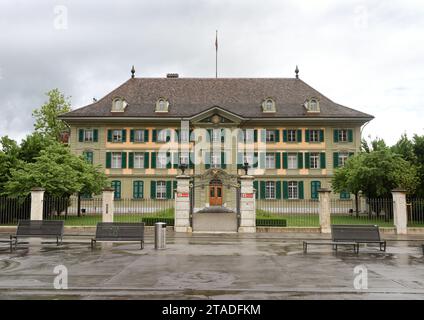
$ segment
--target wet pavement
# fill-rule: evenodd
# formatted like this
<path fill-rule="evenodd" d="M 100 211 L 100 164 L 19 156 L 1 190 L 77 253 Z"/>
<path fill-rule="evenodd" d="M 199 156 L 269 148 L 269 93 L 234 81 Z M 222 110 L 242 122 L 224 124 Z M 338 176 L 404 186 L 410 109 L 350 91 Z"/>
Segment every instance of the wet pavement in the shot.
<path fill-rule="evenodd" d="M 380 252 L 376 246 L 361 247 L 359 255 L 354 254 L 350 248 L 342 248 L 335 254 L 329 246 L 312 246 L 305 255 L 302 250 L 302 239 L 322 239 L 329 236 L 314 234 L 262 233 L 254 234 L 176 234 L 168 231 L 166 250 L 154 251 L 153 232 L 147 232 L 145 249 L 140 251 L 138 243 L 104 243 L 91 250 L 89 236 L 65 236 L 63 247 L 57 247 L 52 243 L 42 243 L 36 239 L 30 239 L 31 245 L 21 244 L 16 252 L 10 253 L 6 244 L 0 243 L 0 299 L 188 299 L 424 299 L 424 259 L 420 246 L 424 241 L 424 236 L 410 236 L 406 237 L 384 236 L 388 241 L 387 252 Z M 68 290 L 54 290 L 54 267 L 64 265 L 68 272 Z M 367 271 L 368 289 L 354 289 L 354 267 L 364 265 Z"/>

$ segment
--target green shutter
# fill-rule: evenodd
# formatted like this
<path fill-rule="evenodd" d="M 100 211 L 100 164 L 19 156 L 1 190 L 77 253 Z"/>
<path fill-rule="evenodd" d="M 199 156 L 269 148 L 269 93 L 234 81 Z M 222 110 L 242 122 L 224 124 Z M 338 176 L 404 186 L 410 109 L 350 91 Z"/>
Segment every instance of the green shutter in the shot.
<path fill-rule="evenodd" d="M 259 192 L 258 182 L 259 181 L 255 180 L 253 182 L 253 187 L 255 190 L 255 197 L 257 200 Z"/>
<path fill-rule="evenodd" d="M 253 168 L 258 168 L 259 164 L 258 152 L 254 152 L 254 156 L 253 163 L 254 161 L 253 165 Z"/>
<path fill-rule="evenodd" d="M 149 168 L 149 152 L 144 152 L 144 168 Z"/>
<path fill-rule="evenodd" d="M 276 199 L 281 199 L 281 181 L 276 181 Z"/>
<path fill-rule="evenodd" d="M 79 142 L 83 142 L 84 140 L 84 129 L 79 129 Z"/>
<path fill-rule="evenodd" d="M 260 181 L 260 191 L 259 198 L 261 199 L 265 199 L 265 193 L 266 185 L 265 181 Z"/>
<path fill-rule="evenodd" d="M 127 159 L 126 154 L 127 156 L 126 152 L 122 152 L 121 155 L 121 168 L 125 169 L 127 166 L 127 161 L 126 161 Z"/>
<path fill-rule="evenodd" d="M 287 181 L 283 181 L 283 199 L 288 199 L 288 183 Z"/>
<path fill-rule="evenodd" d="M 180 154 L 182 153 L 178 152 L 174 152 L 173 154 L 172 152 L 172 164 L 174 169 L 178 168 L 180 163 Z"/>
<path fill-rule="evenodd" d="M 257 142 L 258 140 L 258 130 L 256 129 L 254 129 L 254 142 Z"/>
<path fill-rule="evenodd" d="M 288 138 L 287 135 L 288 137 L 288 130 L 283 130 L 283 142 L 287 142 Z"/>
<path fill-rule="evenodd" d="M 111 186 L 114 190 L 114 198 L 116 199 L 120 199 L 121 197 L 121 181 L 115 180 L 111 182 Z"/>
<path fill-rule="evenodd" d="M 338 166 L 339 153 L 338 152 L 334 152 L 333 155 L 333 168 L 338 168 L 339 164 Z"/>
<path fill-rule="evenodd" d="M 309 152 L 305 152 L 305 168 L 308 169 L 310 168 L 310 154 Z"/>
<path fill-rule="evenodd" d="M 107 140 L 108 142 L 112 142 L 112 131 L 113 130 L 109 129 L 107 131 Z"/>
<path fill-rule="evenodd" d="M 111 159 L 112 155 L 111 152 L 106 152 L 106 168 L 111 168 Z"/>
<path fill-rule="evenodd" d="M 138 199 L 143 198 L 142 193 L 143 193 L 142 188 L 142 181 L 133 181 L 133 199 Z"/>
<path fill-rule="evenodd" d="M 134 131 L 136 130 L 132 129 L 130 131 L 130 142 L 134 142 Z"/>
<path fill-rule="evenodd" d="M 93 132 L 93 142 L 98 142 L 98 129 L 94 129 Z"/>
<path fill-rule="evenodd" d="M 175 179 L 172 183 L 172 189 L 173 187 L 172 193 L 172 197 L 175 198 L 175 193 L 177 190 L 177 182 Z"/>
<path fill-rule="evenodd" d="M 311 199 L 317 199 L 319 198 L 318 191 L 319 190 L 321 186 L 321 182 L 319 181 L 311 181 Z"/>
<path fill-rule="evenodd" d="M 225 131 L 221 129 L 220 132 L 221 138 L 221 142 L 224 143 L 225 141 Z"/>
<path fill-rule="evenodd" d="M 180 142 L 181 138 L 180 140 L 180 131 L 179 129 L 175 129 L 174 132 L 174 142 Z"/>
<path fill-rule="evenodd" d="M 156 199 L 156 181 L 151 181 L 150 188 L 150 198 L 152 199 Z"/>
<path fill-rule="evenodd" d="M 122 134 L 122 142 L 126 142 L 126 129 L 123 129 L 121 130 Z"/>
<path fill-rule="evenodd" d="M 166 168 L 168 169 L 172 168 L 172 163 L 171 154 L 172 153 L 168 152 L 166 154 L 166 159 L 167 163 L 166 164 Z"/>
<path fill-rule="evenodd" d="M 320 153 L 320 167 L 321 169 L 325 169 L 326 167 L 326 154 L 327 153 L 324 152 Z"/>
<path fill-rule="evenodd" d="M 172 181 L 168 180 L 170 181 L 166 181 L 166 197 L 167 199 L 171 199 L 172 197 Z"/>
<path fill-rule="evenodd" d="M 224 169 L 226 168 L 226 163 L 225 154 L 226 154 L 225 152 L 221 152 L 221 168 Z"/>
<path fill-rule="evenodd" d="M 283 169 L 287 169 L 288 167 L 288 154 L 287 152 L 283 152 Z"/>
<path fill-rule="evenodd" d="M 298 162 L 298 169 L 303 169 L 303 153 L 299 152 L 297 155 L 298 159 L 297 158 Z"/>
<path fill-rule="evenodd" d="M 151 152 L 151 168 L 156 168 L 156 164 L 157 152 Z"/>
<path fill-rule="evenodd" d="M 348 129 L 348 142 L 353 142 L 353 131 L 352 129 Z"/>
<path fill-rule="evenodd" d="M 275 142 L 279 142 L 280 140 L 280 130 L 275 130 Z"/>
<path fill-rule="evenodd" d="M 275 159 L 276 169 L 280 169 L 281 167 L 281 154 L 282 153 L 279 152 L 275 153 Z"/>
<path fill-rule="evenodd" d="M 152 131 L 152 142 L 156 142 L 157 140 L 157 131 L 158 130 L 154 129 Z"/>
<path fill-rule="evenodd" d="M 299 129 L 297 131 L 297 141 L 298 143 L 302 142 L 302 131 L 303 130 Z"/>
<path fill-rule="evenodd" d="M 324 142 L 324 130 L 319 130 L 319 134 L 320 142 Z"/>
<path fill-rule="evenodd" d="M 204 160 L 203 158 L 205 165 L 205 169 L 209 169 L 211 165 L 211 160 L 210 156 L 211 158 L 210 152 L 206 151 L 204 154 Z"/>
<path fill-rule="evenodd" d="M 335 129 L 334 128 L 333 134 L 333 138 L 334 142 L 337 142 L 335 143 L 339 142 L 339 130 Z"/>
<path fill-rule="evenodd" d="M 194 168 L 195 161 L 194 156 L 195 158 L 195 152 L 190 152 L 189 157 L 190 155 L 189 162 L 189 168 Z"/>
<path fill-rule="evenodd" d="M 145 129 L 147 130 L 144 130 L 144 141 L 142 142 L 148 142 L 149 140 L 149 130 Z"/>
<path fill-rule="evenodd" d="M 305 131 L 305 142 L 310 142 L 310 131 L 311 130 L 307 129 Z"/>
<path fill-rule="evenodd" d="M 128 168 L 134 168 L 134 152 L 129 152 L 128 163 Z"/>
<path fill-rule="evenodd" d="M 304 199 L 304 185 L 303 181 L 299 181 L 298 184 L 298 191 L 299 199 Z"/>

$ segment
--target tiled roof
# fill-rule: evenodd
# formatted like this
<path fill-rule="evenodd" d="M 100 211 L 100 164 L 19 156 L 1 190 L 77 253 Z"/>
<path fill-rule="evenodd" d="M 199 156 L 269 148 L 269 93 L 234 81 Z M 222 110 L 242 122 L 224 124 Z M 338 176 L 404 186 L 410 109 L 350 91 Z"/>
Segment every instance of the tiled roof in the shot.
<path fill-rule="evenodd" d="M 275 78 L 131 78 L 101 99 L 94 103 L 70 112 L 61 117 L 65 119 L 73 117 L 189 117 L 217 106 L 242 117 L 251 118 L 287 118 L 308 117 L 373 119 L 373 116 L 335 103 L 308 85 L 300 79 Z M 312 97 L 319 98 L 320 113 L 316 115 L 308 114 L 304 106 L 304 102 Z M 124 112 L 116 113 L 111 112 L 112 100 L 117 97 L 123 97 L 128 104 Z M 268 96 L 276 102 L 276 113 L 263 113 L 261 104 Z M 156 101 L 161 97 L 166 98 L 169 102 L 169 112 L 159 114 L 155 112 Z"/>

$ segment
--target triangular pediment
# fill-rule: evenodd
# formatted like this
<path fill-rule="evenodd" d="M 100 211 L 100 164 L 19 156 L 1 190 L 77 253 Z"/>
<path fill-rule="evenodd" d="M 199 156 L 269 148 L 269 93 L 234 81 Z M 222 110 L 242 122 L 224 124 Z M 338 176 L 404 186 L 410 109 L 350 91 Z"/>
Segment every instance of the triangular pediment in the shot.
<path fill-rule="evenodd" d="M 191 120 L 192 123 L 207 124 L 217 125 L 222 124 L 239 124 L 244 118 L 233 113 L 219 107 L 213 107 L 205 111 L 192 117 Z"/>

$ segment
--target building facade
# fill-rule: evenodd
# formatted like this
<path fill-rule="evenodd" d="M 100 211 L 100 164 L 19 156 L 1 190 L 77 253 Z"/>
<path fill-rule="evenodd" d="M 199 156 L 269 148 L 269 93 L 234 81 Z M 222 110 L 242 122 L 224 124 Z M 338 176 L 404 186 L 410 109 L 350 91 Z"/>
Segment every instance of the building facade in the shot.
<path fill-rule="evenodd" d="M 102 166 L 109 179 L 117 198 L 148 199 L 173 199 L 181 163 L 188 165 L 185 172 L 193 177 L 193 184 L 201 183 L 196 177 L 205 178 L 208 170 L 219 168 L 232 176 L 243 174 L 245 162 L 249 165 L 248 173 L 255 177 L 254 185 L 257 199 L 318 199 L 317 189 L 331 186 L 331 178 L 335 169 L 343 165 L 348 157 L 360 151 L 361 137 L 361 127 L 374 117 L 367 114 L 335 103 L 297 77 L 292 79 L 240 78 L 179 78 L 175 73 L 163 78 L 132 78 L 96 102 L 61 116 L 70 126 L 70 146 L 73 153 L 84 156 L 91 163 Z M 214 205 L 235 208 L 235 191 L 218 180 L 196 190 L 194 195 L 196 208 Z M 332 195 L 341 198 L 350 198 L 348 193 Z"/>

